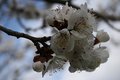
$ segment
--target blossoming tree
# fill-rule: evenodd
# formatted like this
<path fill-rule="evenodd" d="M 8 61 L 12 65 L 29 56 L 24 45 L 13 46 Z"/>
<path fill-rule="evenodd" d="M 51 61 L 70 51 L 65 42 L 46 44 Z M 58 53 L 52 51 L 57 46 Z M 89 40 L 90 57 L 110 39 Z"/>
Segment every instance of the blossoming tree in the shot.
<path fill-rule="evenodd" d="M 110 16 L 104 16 L 98 13 L 91 9 L 88 9 L 87 4 L 88 3 L 82 4 L 79 7 L 74 5 L 70 2 L 62 1 L 64 2 L 57 0 L 59 1 L 45 0 L 48 2 L 66 4 L 61 7 L 59 7 L 55 9 L 50 9 L 42 12 L 44 12 L 45 13 L 39 12 L 33 7 L 24 11 L 24 14 L 18 14 L 21 16 L 17 18 L 20 24 L 22 24 L 22 28 L 23 28 L 27 31 L 33 30 L 29 28 L 26 28 L 21 22 L 20 17 L 23 16 L 27 18 L 31 18 L 30 16 L 32 15 L 32 18 L 36 16 L 31 14 L 33 13 L 34 15 L 34 12 L 37 16 L 40 14 L 44 17 L 44 21 L 43 22 L 47 23 L 49 27 L 50 27 L 55 30 L 51 36 L 39 37 L 34 37 L 30 35 L 23 33 L 18 32 L 4 27 L 1 25 L 0 27 L 0 31 L 4 32 L 11 36 L 14 36 L 18 38 L 25 38 L 29 40 L 33 43 L 37 50 L 37 51 L 34 52 L 36 53 L 33 59 L 33 63 L 32 67 L 34 71 L 38 72 L 42 72 L 42 76 L 44 76 L 46 72 L 51 71 L 57 71 L 64 68 L 62 67 L 67 63 L 71 64 L 70 65 L 68 70 L 72 73 L 78 71 L 86 71 L 90 72 L 95 70 L 100 64 L 104 63 L 108 60 L 109 56 L 109 53 L 106 46 L 101 45 L 101 43 L 107 42 L 110 38 L 108 34 L 108 33 L 103 30 L 99 30 L 97 29 L 97 25 L 96 18 L 98 17 L 102 19 L 113 28 L 113 29 L 118 30 L 110 24 L 108 20 L 111 19 Z M 12 5 L 11 8 L 13 10 L 18 10 L 22 11 L 22 8 L 18 9 L 17 9 L 16 5 Z M 29 15 L 26 16 L 27 12 L 30 13 L 28 12 L 32 13 Z M 16 4 L 15 0 L 12 1 Z"/>

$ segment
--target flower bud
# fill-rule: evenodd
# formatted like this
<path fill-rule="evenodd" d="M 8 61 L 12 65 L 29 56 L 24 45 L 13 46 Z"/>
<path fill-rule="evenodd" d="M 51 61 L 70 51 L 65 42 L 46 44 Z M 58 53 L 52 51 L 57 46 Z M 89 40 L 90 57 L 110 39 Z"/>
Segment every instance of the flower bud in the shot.
<path fill-rule="evenodd" d="M 70 72 L 73 73 L 76 71 L 76 68 L 70 66 L 69 69 Z"/>
<path fill-rule="evenodd" d="M 39 72 L 43 71 L 44 67 L 44 64 L 39 61 L 34 63 L 33 64 L 32 66 L 34 71 Z"/>
<path fill-rule="evenodd" d="M 98 32 L 96 36 L 97 39 L 101 42 L 105 42 L 109 40 L 110 38 L 107 32 L 105 32 L 102 30 L 98 31 Z"/>

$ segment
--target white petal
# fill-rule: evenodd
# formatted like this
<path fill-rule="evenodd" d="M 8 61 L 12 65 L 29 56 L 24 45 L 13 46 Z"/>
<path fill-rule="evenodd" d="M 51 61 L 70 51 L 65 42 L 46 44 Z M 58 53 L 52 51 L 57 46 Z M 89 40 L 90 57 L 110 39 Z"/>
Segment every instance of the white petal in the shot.
<path fill-rule="evenodd" d="M 97 31 L 96 22 L 94 16 L 91 15 L 93 14 L 88 13 L 88 18 L 87 22 L 89 26 L 91 26 L 96 33 Z"/>
<path fill-rule="evenodd" d="M 83 13 L 87 13 L 88 11 L 87 7 L 87 3 L 83 4 L 80 6 L 80 8 L 81 10 L 85 12 Z"/>
<path fill-rule="evenodd" d="M 55 27 L 53 27 L 56 33 L 58 33 L 60 31 Z"/>
<path fill-rule="evenodd" d="M 74 40 L 71 36 L 68 30 L 67 29 L 63 29 L 54 35 L 52 37 L 50 43 L 51 41 L 51 49 L 57 54 L 61 54 L 62 55 L 67 52 L 71 51 L 74 47 Z"/>
<path fill-rule="evenodd" d="M 102 47 L 98 48 L 94 51 L 96 51 L 96 55 L 101 59 L 101 63 L 105 63 L 109 57 L 109 53 L 107 49 L 105 47 Z"/>
<path fill-rule="evenodd" d="M 45 69 L 42 73 L 42 76 L 44 76 L 46 72 L 51 71 L 52 72 L 63 69 L 63 65 L 66 63 L 66 59 L 60 58 L 56 56 L 54 57 L 52 57 L 54 58 L 50 60 L 47 64 L 48 64 Z"/>
<path fill-rule="evenodd" d="M 66 3 L 66 5 L 62 7 L 61 12 L 62 16 L 66 19 L 64 20 L 68 20 L 71 15 L 74 11 L 75 11 L 77 10 L 73 8 L 68 6 L 68 3 Z"/>
<path fill-rule="evenodd" d="M 49 25 L 53 25 L 54 20 L 55 22 L 54 15 L 48 14 L 50 15 L 46 17 L 46 20 Z"/>
<path fill-rule="evenodd" d="M 68 21 L 68 29 L 73 29 L 75 25 L 77 25 L 80 21 L 83 22 L 81 20 L 83 16 L 80 14 L 82 13 L 81 10 L 77 10 L 76 12 L 72 13 Z"/>
<path fill-rule="evenodd" d="M 69 52 L 73 50 L 75 41 L 73 37 L 71 35 L 70 38 L 68 42 L 66 47 L 66 51 L 64 52 Z"/>
<path fill-rule="evenodd" d="M 73 30 L 69 32 L 74 36 L 74 38 L 77 40 L 87 37 L 85 36 L 87 35 L 81 34 L 78 32 Z"/>

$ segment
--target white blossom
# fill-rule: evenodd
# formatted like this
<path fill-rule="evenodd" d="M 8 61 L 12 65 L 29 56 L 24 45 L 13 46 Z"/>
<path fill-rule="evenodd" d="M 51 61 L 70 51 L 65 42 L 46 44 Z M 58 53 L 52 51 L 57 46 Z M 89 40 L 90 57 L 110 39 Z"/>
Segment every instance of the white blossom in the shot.
<path fill-rule="evenodd" d="M 88 4 L 83 4 L 85 5 L 81 5 L 80 7 L 81 8 L 75 11 L 75 12 L 71 14 L 70 18 L 68 20 L 68 29 L 74 29 L 78 31 L 81 29 L 85 30 L 89 30 L 87 31 L 92 32 L 93 28 L 95 32 L 96 30 L 96 25 L 95 20 L 92 14 L 88 12 L 87 5 Z"/>
<path fill-rule="evenodd" d="M 52 37 L 50 43 L 51 41 L 51 49 L 57 54 L 63 54 L 67 52 L 70 52 L 74 47 L 74 39 L 72 37 L 74 36 L 71 36 L 70 32 L 66 29 L 64 29 L 54 35 Z"/>
<path fill-rule="evenodd" d="M 94 18 L 92 14 L 88 12 L 87 5 L 88 4 L 81 5 L 79 10 L 78 8 L 78 10 L 68 6 L 68 4 L 66 4 L 66 5 L 62 7 L 62 9 L 59 8 L 54 10 L 50 10 L 48 15 L 46 19 L 49 25 L 54 25 L 54 21 L 63 22 L 63 24 L 65 19 L 68 23 L 67 22 L 68 26 L 66 26 L 66 28 L 71 29 L 76 29 L 74 30 L 79 31 L 81 29 L 86 30 L 86 29 L 90 32 L 94 31 L 92 30 L 96 31 L 96 23 Z"/>
<path fill-rule="evenodd" d="M 109 54 L 106 48 L 103 47 L 103 46 L 95 48 L 94 46 L 95 40 L 95 38 L 99 40 L 101 42 L 105 42 L 109 40 L 110 38 L 106 31 L 105 33 L 103 30 L 97 32 L 97 30 L 96 28 L 96 24 L 94 16 L 90 13 L 88 11 L 87 4 L 82 5 L 81 4 L 80 9 L 75 9 L 71 7 L 69 7 L 66 3 L 66 5 L 62 7 L 62 9 L 59 8 L 55 10 L 51 10 L 49 15 L 48 15 L 46 19 L 47 19 L 49 25 L 53 27 L 53 25 L 57 28 L 62 25 L 61 23 L 66 23 L 67 25 L 63 26 L 65 25 L 61 26 L 64 28 L 59 28 L 57 33 L 54 34 L 51 38 L 50 44 L 50 48 L 54 51 L 55 55 L 55 56 L 49 63 L 47 69 L 46 67 L 46 71 L 54 69 L 54 70 L 57 69 L 61 68 L 65 63 L 64 59 L 68 61 L 69 61 L 70 65 L 69 70 L 71 72 L 79 71 L 77 70 L 84 71 L 82 70 L 88 71 L 90 72 L 95 70 L 100 64 L 106 62 L 109 56 Z M 60 26 L 54 24 L 55 21 L 60 22 L 59 25 Z M 97 34 L 95 37 L 93 34 L 93 32 L 96 32 L 98 33 Z M 67 22 L 64 21 L 66 20 Z"/>
<path fill-rule="evenodd" d="M 68 20 L 71 14 L 75 11 L 77 10 L 73 8 L 68 6 L 68 4 L 67 2 L 65 7 L 64 5 L 61 10 L 60 8 L 53 10 L 49 10 L 48 13 L 49 13 L 47 17 L 46 18 L 47 21 L 49 25 L 53 25 L 54 23 L 54 21 L 63 22 L 65 21 L 63 20 Z M 67 26 L 66 25 L 66 27 L 67 27 Z"/>
<path fill-rule="evenodd" d="M 83 46 L 79 45 L 83 42 L 79 41 L 77 41 L 74 48 L 73 52 L 72 52 L 70 56 L 70 53 L 68 57 L 67 55 L 67 57 L 70 63 L 70 66 L 76 69 L 77 70 L 83 70 L 90 71 L 91 70 L 92 71 L 97 67 L 100 65 L 100 59 L 96 57 L 97 56 L 93 54 L 94 52 L 93 47 L 92 49 L 92 45 L 89 50 L 88 47 L 86 50 L 85 46 Z M 82 43 L 85 44 L 87 43 Z"/>

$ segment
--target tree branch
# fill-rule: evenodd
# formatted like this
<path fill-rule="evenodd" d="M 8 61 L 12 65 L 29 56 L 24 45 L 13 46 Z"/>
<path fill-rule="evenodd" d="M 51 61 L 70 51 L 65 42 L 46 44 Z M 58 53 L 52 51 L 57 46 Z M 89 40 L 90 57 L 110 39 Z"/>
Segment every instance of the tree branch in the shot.
<path fill-rule="evenodd" d="M 99 13 L 95 11 L 89 11 L 97 17 L 97 18 L 102 19 L 106 19 L 112 21 L 120 21 L 120 16 L 111 15 Z"/>
<path fill-rule="evenodd" d="M 30 40 L 34 42 L 34 41 L 42 43 L 42 42 L 46 42 L 46 41 L 50 40 L 51 37 L 45 37 L 37 38 L 24 33 L 17 32 L 10 29 L 8 29 L 0 25 L 0 30 L 4 32 L 9 35 L 19 38 L 25 38 Z"/>
<path fill-rule="evenodd" d="M 24 33 L 17 32 L 10 29 L 8 29 L 0 25 L 0 30 L 11 36 L 13 36 L 19 38 L 24 38 L 32 41 L 36 47 L 37 48 L 37 52 L 41 51 L 40 50 L 40 44 L 38 43 L 41 43 L 44 47 L 48 47 L 48 46 L 45 42 L 50 40 L 52 38 L 50 37 L 43 37 L 37 38 Z"/>

